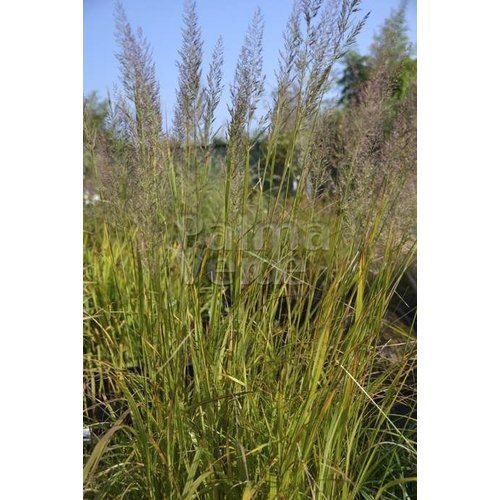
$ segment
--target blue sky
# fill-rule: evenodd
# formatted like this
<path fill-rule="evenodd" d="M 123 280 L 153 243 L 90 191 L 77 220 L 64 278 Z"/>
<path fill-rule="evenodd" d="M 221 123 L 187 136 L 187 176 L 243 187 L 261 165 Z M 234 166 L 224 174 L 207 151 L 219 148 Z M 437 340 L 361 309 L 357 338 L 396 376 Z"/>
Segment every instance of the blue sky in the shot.
<path fill-rule="evenodd" d="M 229 86 L 232 82 L 234 70 L 246 28 L 256 8 L 260 7 L 264 17 L 264 69 L 266 79 L 264 104 L 269 101 L 274 85 L 274 75 L 282 42 L 282 34 L 293 4 L 292 0 L 197 0 L 197 6 L 204 45 L 204 60 L 208 61 L 218 36 L 222 36 L 224 44 L 224 90 L 217 116 L 219 124 L 227 119 L 227 105 L 229 101 Z M 176 62 L 181 42 L 183 0 L 122 0 L 129 20 L 134 28 L 141 27 L 151 44 L 160 86 L 163 110 L 171 118 L 175 101 L 175 90 L 177 82 Z M 83 0 L 84 94 L 96 90 L 102 98 L 119 82 L 119 74 L 115 54 L 118 49 L 114 34 L 114 0 Z M 358 39 L 357 46 L 362 53 L 367 51 L 374 33 L 393 9 L 397 8 L 400 0 L 365 0 L 362 4 L 362 12 L 372 11 L 369 19 Z M 408 0 L 407 17 L 410 40 L 416 45 L 416 0 Z"/>

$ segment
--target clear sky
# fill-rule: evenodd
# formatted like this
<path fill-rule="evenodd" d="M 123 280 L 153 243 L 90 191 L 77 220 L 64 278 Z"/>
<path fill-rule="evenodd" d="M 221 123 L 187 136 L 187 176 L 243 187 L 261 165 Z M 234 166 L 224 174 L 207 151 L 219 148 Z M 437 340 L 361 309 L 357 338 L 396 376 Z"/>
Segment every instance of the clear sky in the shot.
<path fill-rule="evenodd" d="M 233 73 L 246 29 L 256 8 L 260 7 L 264 17 L 264 71 L 266 75 L 266 95 L 264 99 L 269 101 L 274 85 L 274 75 L 282 42 L 282 34 L 293 4 L 293 0 L 197 0 L 197 7 L 204 45 L 204 60 L 208 63 L 212 50 L 219 35 L 224 39 L 224 82 L 225 86 L 217 116 L 219 124 L 227 119 L 227 105 L 229 101 L 229 85 L 233 80 Z M 158 78 L 160 84 L 163 109 L 171 119 L 175 102 L 175 90 L 177 82 L 176 62 L 181 42 L 183 0 L 122 0 L 129 20 L 134 29 L 140 26 L 151 44 Z M 102 98 L 120 81 L 115 53 L 118 49 L 114 34 L 114 0 L 84 0 L 83 6 L 84 20 L 84 94 L 96 90 Z M 374 33 L 391 11 L 399 6 L 400 0 L 364 0 L 361 13 L 371 12 L 369 19 L 358 38 L 357 47 L 362 53 L 367 51 Z M 407 8 L 407 18 L 410 40 L 416 45 L 416 0 L 409 0 Z"/>

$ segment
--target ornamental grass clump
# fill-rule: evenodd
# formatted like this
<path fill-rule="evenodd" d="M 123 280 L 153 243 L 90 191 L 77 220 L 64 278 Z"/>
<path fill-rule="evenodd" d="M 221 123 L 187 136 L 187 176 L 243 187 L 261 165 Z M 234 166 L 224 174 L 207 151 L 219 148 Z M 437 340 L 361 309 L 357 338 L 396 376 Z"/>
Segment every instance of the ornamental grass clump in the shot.
<path fill-rule="evenodd" d="M 94 435 L 94 444 L 84 450 L 84 494 L 86 498 L 328 498 L 341 499 L 416 498 L 416 328 L 412 279 L 416 251 L 410 206 L 401 219 L 401 194 L 406 188 L 400 172 L 413 165 L 414 99 L 409 93 L 394 119 L 397 125 L 382 138 L 384 122 L 373 101 L 381 83 L 369 84 L 357 106 L 345 110 L 338 121 L 326 103 L 333 72 L 365 23 L 357 0 L 303 0 L 296 2 L 286 28 L 273 103 L 263 116 L 259 116 L 264 89 L 262 50 L 264 22 L 257 10 L 245 35 L 231 90 L 226 146 L 222 161 L 215 161 L 214 116 L 221 99 L 223 44 L 218 40 L 204 76 L 202 35 L 194 2 L 186 2 L 175 115 L 171 128 L 162 127 L 160 96 L 150 49 L 142 34 L 133 31 L 121 6 L 116 10 L 122 87 L 111 106 L 108 123 L 115 145 L 108 150 L 106 176 L 95 175 L 102 202 L 84 209 L 84 424 Z M 365 177 L 381 164 L 375 195 L 364 188 Z M 94 135 L 86 133 L 85 149 L 99 173 Z M 265 189 L 265 182 L 277 178 L 276 189 Z M 338 168 L 338 183 L 330 173 Z"/>

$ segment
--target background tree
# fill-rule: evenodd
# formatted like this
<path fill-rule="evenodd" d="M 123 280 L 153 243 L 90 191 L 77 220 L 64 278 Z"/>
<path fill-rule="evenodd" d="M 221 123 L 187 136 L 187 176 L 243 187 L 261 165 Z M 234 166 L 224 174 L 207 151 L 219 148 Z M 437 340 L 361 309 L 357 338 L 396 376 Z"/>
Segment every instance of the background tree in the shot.
<path fill-rule="evenodd" d="M 112 140 L 112 132 L 108 126 L 109 112 L 110 111 L 109 100 L 99 98 L 97 92 L 93 91 L 83 98 L 83 171 L 84 191 L 88 193 L 96 191 L 96 181 L 102 177 L 104 165 L 109 154 L 109 147 Z"/>
<path fill-rule="evenodd" d="M 366 55 L 362 55 L 354 51 L 349 51 L 344 60 L 345 66 L 341 77 L 338 82 L 340 89 L 340 104 L 348 105 L 352 102 L 359 103 L 361 99 L 361 92 L 369 77 L 369 57 Z"/>

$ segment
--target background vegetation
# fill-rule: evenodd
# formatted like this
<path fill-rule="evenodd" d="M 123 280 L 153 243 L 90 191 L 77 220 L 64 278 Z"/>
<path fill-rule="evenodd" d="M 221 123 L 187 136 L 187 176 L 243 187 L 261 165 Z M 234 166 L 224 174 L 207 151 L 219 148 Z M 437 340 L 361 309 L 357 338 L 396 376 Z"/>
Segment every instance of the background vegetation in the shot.
<path fill-rule="evenodd" d="M 262 53 L 263 18 L 258 10 L 249 24 L 231 90 L 230 121 L 223 137 L 212 125 L 221 94 L 223 47 L 221 39 L 212 52 L 206 74 L 202 74 L 203 43 L 194 3 L 186 3 L 174 122 L 165 128 L 151 49 L 142 31 L 133 29 L 119 3 L 115 14 L 121 76 L 121 90 L 102 103 L 95 94 L 84 98 L 84 424 L 93 430 L 93 442 L 84 448 L 84 491 L 87 498 L 336 498 L 343 499 L 416 498 L 416 62 L 405 34 L 404 5 L 386 20 L 366 57 L 353 52 L 355 38 L 363 26 L 359 0 L 301 0 L 295 4 L 285 31 L 273 104 L 264 118 L 255 115 L 263 94 Z"/>

